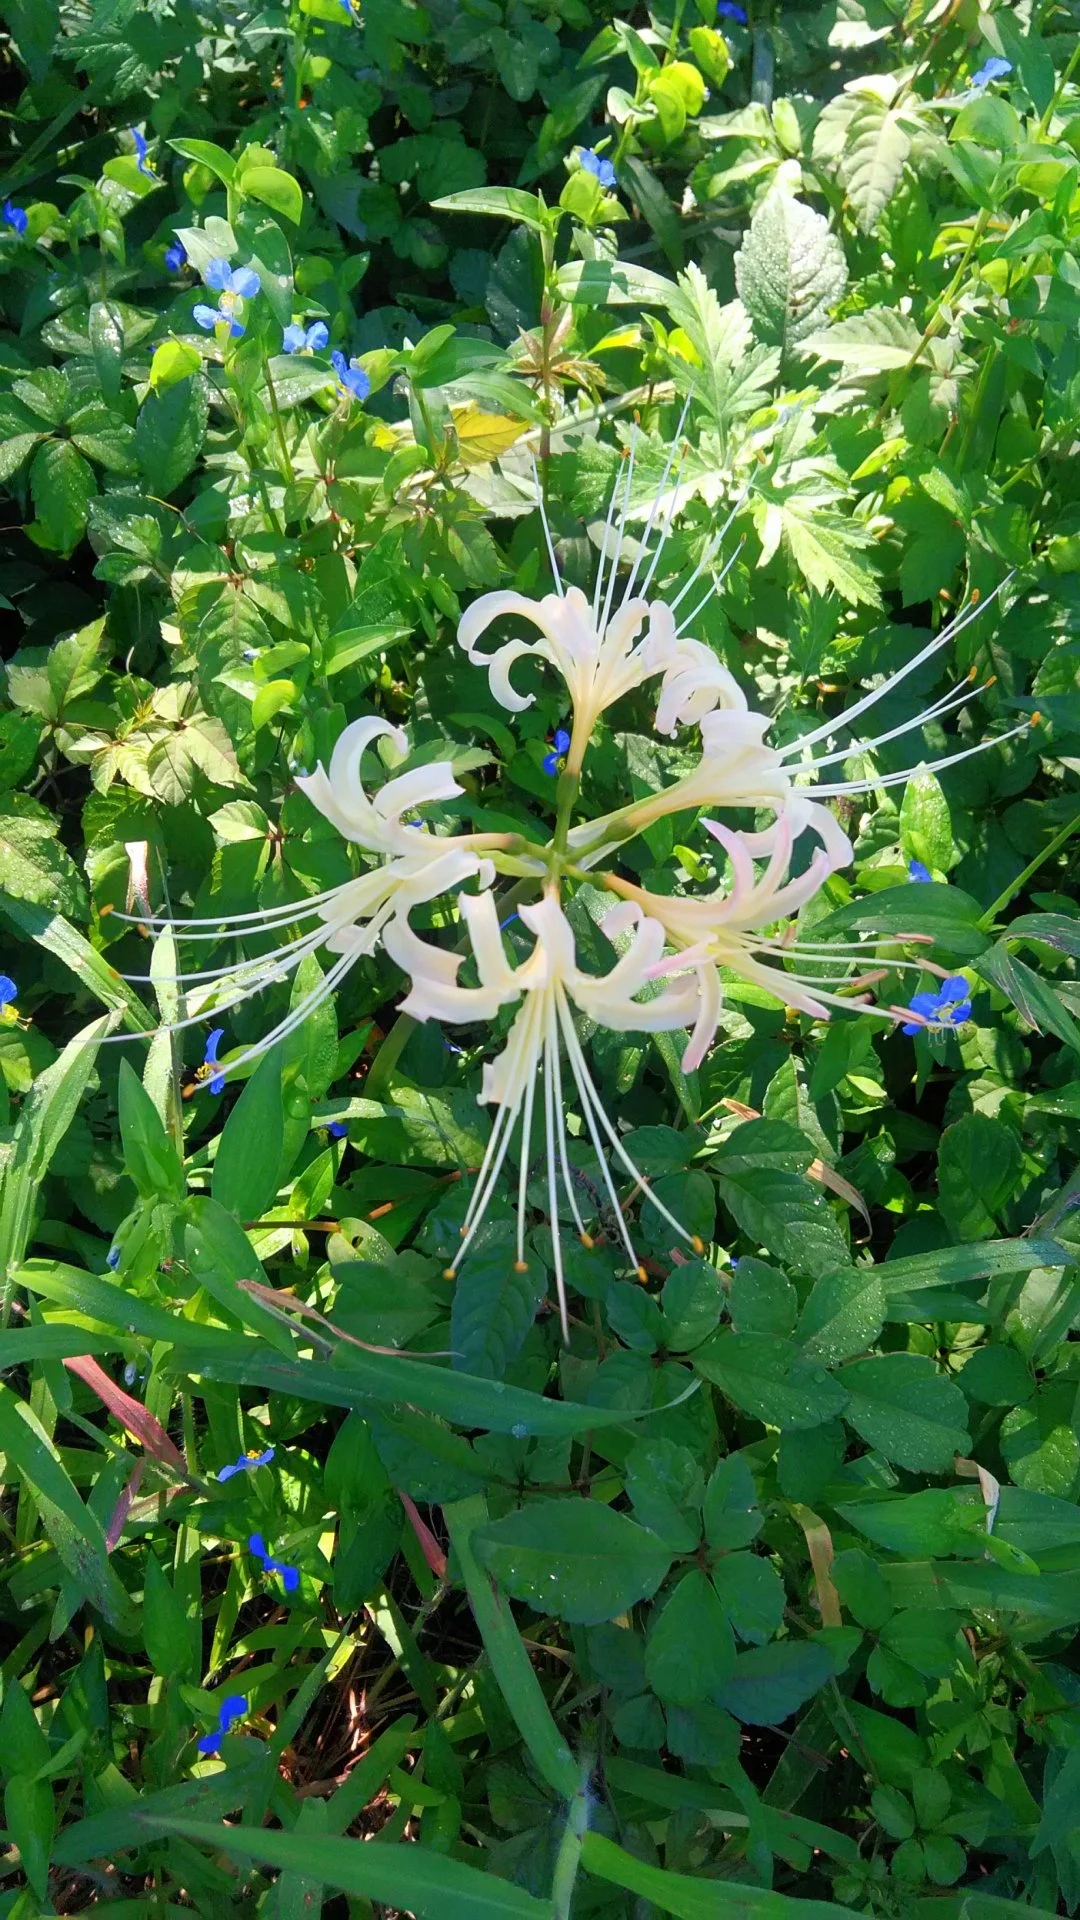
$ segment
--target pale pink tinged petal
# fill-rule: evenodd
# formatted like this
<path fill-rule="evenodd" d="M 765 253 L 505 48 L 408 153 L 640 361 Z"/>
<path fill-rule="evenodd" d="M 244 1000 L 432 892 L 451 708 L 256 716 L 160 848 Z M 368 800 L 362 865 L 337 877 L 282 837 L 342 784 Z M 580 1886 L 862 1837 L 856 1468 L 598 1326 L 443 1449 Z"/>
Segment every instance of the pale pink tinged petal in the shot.
<path fill-rule="evenodd" d="M 681 1062 L 683 1073 L 690 1073 L 700 1067 L 714 1040 L 718 1025 L 723 1001 L 722 987 L 718 970 L 713 964 L 698 968 L 699 1006 L 697 1021 Z"/>
<path fill-rule="evenodd" d="M 736 911 L 746 895 L 754 890 L 754 874 L 753 863 L 743 841 L 742 836 L 718 822 L 704 819 L 701 823 L 706 829 L 726 850 L 732 869 L 732 885 L 730 898 Z"/>
<path fill-rule="evenodd" d="M 451 762 L 441 761 L 416 768 L 390 779 L 374 797 L 373 806 L 381 818 L 388 821 L 428 803 L 452 799 L 465 791 L 454 778 Z"/>
<path fill-rule="evenodd" d="M 803 800 L 796 789 L 793 810 L 796 822 L 802 814 L 806 828 L 815 832 L 821 841 L 829 860 L 831 870 L 835 871 L 850 864 L 854 858 L 852 843 L 840 823 L 830 809 L 821 803 L 811 800 Z M 796 831 L 802 830 L 801 826 L 796 826 Z"/>
<path fill-rule="evenodd" d="M 584 1013 L 614 1032 L 663 1032 L 690 1025 L 696 1019 L 699 999 L 697 987 L 692 979 L 680 982 L 652 999 L 640 1002 L 628 997 L 616 999 L 610 996 L 601 998 L 582 991 L 578 985 L 572 989 L 574 998 Z"/>
<path fill-rule="evenodd" d="M 789 867 L 793 846 L 795 829 L 791 816 L 793 809 L 788 809 L 779 815 L 775 825 L 774 844 L 766 870 L 760 883 L 761 895 L 772 894 Z"/>
<path fill-rule="evenodd" d="M 642 916 L 642 909 L 635 901 L 625 900 L 609 911 L 599 923 L 603 932 L 612 942 L 619 937 L 633 928 Z"/>
<path fill-rule="evenodd" d="M 521 695 L 514 688 L 509 677 L 509 670 L 521 657 L 536 656 L 539 648 L 516 638 L 499 647 L 486 663 L 488 667 L 491 694 L 505 710 L 514 713 L 524 712 L 534 703 L 535 695 Z"/>

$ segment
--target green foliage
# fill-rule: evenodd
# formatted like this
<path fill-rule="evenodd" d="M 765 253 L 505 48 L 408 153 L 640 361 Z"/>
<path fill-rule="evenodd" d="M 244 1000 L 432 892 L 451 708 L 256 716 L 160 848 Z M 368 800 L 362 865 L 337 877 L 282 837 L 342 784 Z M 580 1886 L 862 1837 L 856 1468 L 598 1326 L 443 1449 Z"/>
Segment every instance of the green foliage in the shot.
<path fill-rule="evenodd" d="M 1080 550 L 1080 74 L 1065 0 L 820 0 L 716 9 L 711 0 L 301 0 L 258 10 L 216 0 L 10 0 L 0 255 L 0 599 L 9 627 L 0 682 L 0 1403 L 4 1544 L 0 1781 L 7 1846 L 0 1912 L 408 1913 L 440 1920 L 641 1920 L 649 1916 L 994 1920 L 1078 1908 L 1080 1506 L 1078 1397 Z M 628 499 L 623 568 L 667 526 L 655 585 L 791 751 L 912 661 L 960 604 L 985 608 L 829 746 L 855 856 L 800 912 L 800 977 L 847 982 L 830 1024 L 726 970 L 718 1041 L 691 1073 L 672 1034 L 581 1029 L 589 1070 L 648 1191 L 613 1157 L 611 1187 L 569 1077 L 557 1097 L 571 1120 L 560 1255 L 541 1160 L 506 1158 L 468 1262 L 455 1271 L 492 1125 L 480 1071 L 505 1015 L 447 1031 L 397 1012 L 403 976 L 381 949 L 337 973 L 316 901 L 370 871 L 298 785 L 360 714 L 384 718 L 383 777 L 451 762 L 458 792 L 423 812 L 431 836 L 482 832 L 541 849 L 567 820 L 552 741 L 569 718 L 550 682 L 519 661 L 520 714 L 464 662 L 454 628 L 477 592 L 549 593 L 553 544 L 564 585 L 592 589 L 616 476 Z M 633 690 L 595 722 L 583 788 L 591 818 L 644 800 L 691 766 Z M 623 886 L 694 895 L 724 879 L 724 858 L 692 809 L 651 821 L 618 851 Z M 941 1035 L 857 1016 L 856 995 L 902 1004 L 962 973 L 972 1016 Z M 586 971 L 612 963 L 593 856 L 575 873 L 574 932 Z M 524 866 L 498 875 L 506 952 L 520 963 Z M 222 259 L 261 283 L 215 321 Z M 413 928 L 447 955 L 461 929 L 429 902 Z M 271 928 L 241 942 L 225 925 L 261 913 Z M 636 1273 L 621 1251 L 620 1214 L 644 1251 Z M 226 1004 L 203 974 L 234 967 Z M 191 916 L 198 946 L 162 931 Z"/>

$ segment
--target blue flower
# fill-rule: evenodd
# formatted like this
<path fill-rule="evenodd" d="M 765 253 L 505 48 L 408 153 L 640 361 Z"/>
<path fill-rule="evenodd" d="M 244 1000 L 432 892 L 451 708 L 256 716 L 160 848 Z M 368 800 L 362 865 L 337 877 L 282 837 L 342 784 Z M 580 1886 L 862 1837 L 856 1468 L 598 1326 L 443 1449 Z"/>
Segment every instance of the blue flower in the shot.
<path fill-rule="evenodd" d="M 147 177 L 152 179 L 156 177 L 153 169 L 147 160 L 148 144 L 143 134 L 136 128 L 132 128 L 130 132 L 135 146 L 138 170 Z"/>
<path fill-rule="evenodd" d="M 565 728 L 557 728 L 554 734 L 552 751 L 547 754 L 543 761 L 543 770 L 550 776 L 554 776 L 562 772 L 565 764 L 565 757 L 570 745 L 570 735 Z"/>
<path fill-rule="evenodd" d="M 729 19 L 745 27 L 748 23 L 747 11 L 733 0 L 717 0 L 716 17 Z"/>
<path fill-rule="evenodd" d="M 5 1007 L 13 1002 L 17 997 L 18 989 L 15 981 L 5 974 L 0 974 L 0 1008 Z"/>
<path fill-rule="evenodd" d="M 243 302 L 256 296 L 262 287 L 259 275 L 249 267 L 232 268 L 225 259 L 218 257 L 210 261 L 203 275 L 205 286 L 220 293 L 217 309 L 203 303 L 194 306 L 193 315 L 197 325 L 210 332 L 221 320 L 227 323 L 232 337 L 240 337 L 246 330 L 239 316 L 243 309 Z"/>
<path fill-rule="evenodd" d="M 14 206 L 10 198 L 4 201 L 3 216 L 5 223 L 21 236 L 27 231 L 28 217 L 24 209 Z"/>
<path fill-rule="evenodd" d="M 217 1731 L 204 1736 L 197 1742 L 198 1752 L 211 1755 L 219 1752 L 223 1736 L 227 1734 L 236 1722 L 245 1718 L 249 1710 L 249 1704 L 246 1697 L 238 1695 L 230 1695 L 225 1698 L 219 1708 Z"/>
<path fill-rule="evenodd" d="M 336 1121 L 331 1121 L 328 1125 L 327 1131 L 330 1137 L 334 1139 L 339 1139 L 347 1137 L 348 1133 L 348 1127 L 347 1123 Z"/>
<path fill-rule="evenodd" d="M 220 1041 L 224 1034 L 224 1029 L 218 1028 L 211 1031 L 207 1038 L 202 1066 L 197 1071 L 197 1078 L 208 1079 L 209 1091 L 213 1094 L 222 1094 L 225 1086 L 225 1071 L 207 1071 L 218 1068 L 218 1049 Z"/>
<path fill-rule="evenodd" d="M 283 352 L 290 354 L 306 351 L 322 351 L 327 346 L 329 338 L 328 327 L 321 321 L 317 321 L 305 330 L 303 323 L 294 322 L 284 329 L 283 338 Z"/>
<path fill-rule="evenodd" d="M 238 1473 L 252 1471 L 270 1462 L 274 1458 L 275 1448 L 271 1446 L 261 1450 L 253 1449 L 243 1454 L 234 1462 L 223 1467 L 216 1475 L 218 1482 L 226 1482 Z"/>
<path fill-rule="evenodd" d="M 106 1265 L 108 1269 L 115 1272 L 120 1264 L 121 1252 L 119 1247 L 113 1246 L 109 1250 L 106 1256 Z"/>
<path fill-rule="evenodd" d="M 972 86 L 980 91 L 984 90 L 994 81 L 1003 78 L 1013 71 L 1011 62 L 997 56 L 992 56 L 987 59 L 982 68 L 972 76 Z"/>
<path fill-rule="evenodd" d="M 965 1023 L 971 1016 L 970 985 L 964 976 L 951 976 L 944 980 L 938 992 L 922 992 L 914 994 L 908 1010 L 919 1017 L 915 1022 L 905 1024 L 902 1029 L 905 1034 L 914 1035 L 926 1031 L 928 1026 L 938 1029 L 954 1029 Z"/>
<path fill-rule="evenodd" d="M 582 168 L 594 176 L 603 188 L 613 188 L 616 184 L 616 175 L 614 167 L 609 159 L 599 156 L 593 149 L 582 149 L 580 153 L 580 163 Z"/>
<path fill-rule="evenodd" d="M 187 256 L 184 248 L 178 240 L 166 250 L 164 257 L 164 264 L 170 273 L 179 273 L 187 263 Z"/>
<path fill-rule="evenodd" d="M 286 1593 L 294 1592 L 299 1584 L 299 1570 L 283 1562 L 271 1555 L 261 1534 L 256 1533 L 249 1536 L 248 1547 L 252 1554 L 261 1561 L 265 1573 L 277 1573 L 281 1576 L 283 1587 Z"/>
<path fill-rule="evenodd" d="M 354 398 L 362 402 L 370 395 L 370 380 L 364 371 L 346 360 L 342 352 L 335 350 L 331 356 L 331 364 L 337 377 L 337 386 L 339 394 L 344 397 Z"/>
<path fill-rule="evenodd" d="M 913 858 L 909 863 L 908 871 L 910 880 L 919 883 L 932 883 L 932 874 L 922 861 Z"/>

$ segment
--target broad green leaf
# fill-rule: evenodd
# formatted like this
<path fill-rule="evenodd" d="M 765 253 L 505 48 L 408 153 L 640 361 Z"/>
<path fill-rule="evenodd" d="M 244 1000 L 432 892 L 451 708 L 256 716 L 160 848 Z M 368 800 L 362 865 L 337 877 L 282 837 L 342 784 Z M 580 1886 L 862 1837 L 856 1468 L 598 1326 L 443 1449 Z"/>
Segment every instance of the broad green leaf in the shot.
<path fill-rule="evenodd" d="M 279 1044 L 264 1055 L 244 1087 L 221 1132 L 215 1158 L 211 1190 L 213 1198 L 242 1221 L 257 1220 L 274 1199 L 277 1192 L 284 1140 L 284 1119 L 282 1103 L 282 1052 Z"/>
<path fill-rule="evenodd" d="M 911 147 L 911 136 L 899 110 L 886 104 L 877 94 L 870 93 L 860 98 L 850 119 L 840 169 L 841 177 L 863 233 L 871 233 L 899 185 Z"/>
<path fill-rule="evenodd" d="M 6 1153 L 0 1161 L 0 1279 L 7 1287 L 25 1255 L 40 1187 L 54 1156 L 72 1122 L 93 1073 L 100 1041 L 116 1021 L 105 1015 L 74 1036 L 56 1060 L 39 1075 L 25 1101 Z"/>
<path fill-rule="evenodd" d="M 494 1229 L 474 1246 L 455 1280 L 451 1324 L 451 1343 L 456 1369 L 477 1376 L 502 1379 L 530 1329 L 547 1288 L 546 1272 L 534 1254 L 528 1256 L 519 1272 L 513 1229 L 508 1226 Z"/>
<path fill-rule="evenodd" d="M 785 1920 L 828 1920 L 828 1916 L 840 1916 L 840 1920 L 853 1920 L 856 1910 L 831 1902 L 797 1899 L 728 1878 L 714 1883 L 695 1876 L 667 1871 L 647 1863 L 596 1831 L 587 1831 L 582 1842 L 582 1861 L 588 1873 L 631 1892 L 677 1920 Z"/>
<path fill-rule="evenodd" d="M 712 1584 L 733 1629 L 740 1639 L 757 1645 L 769 1641 L 781 1628 L 787 1603 L 787 1596 L 783 1580 L 770 1559 L 755 1553 L 741 1551 L 723 1554 L 713 1562 L 710 1573 Z"/>
<path fill-rule="evenodd" d="M 896 1352 L 854 1361 L 843 1368 L 843 1383 L 850 1397 L 843 1418 L 888 1459 L 915 1471 L 942 1472 L 948 1468 L 955 1453 L 964 1453 L 969 1445 L 966 1402 L 958 1386 L 939 1371 L 932 1360 L 922 1354 Z"/>
<path fill-rule="evenodd" d="M 92 469 L 69 440 L 48 439 L 39 446 L 30 465 L 30 486 L 36 512 L 35 533 L 40 545 L 64 555 L 69 554 L 81 539 L 86 527 L 88 506 L 97 491 Z"/>
<path fill-rule="evenodd" d="M 168 143 L 175 151 L 207 168 L 226 185 L 231 184 L 236 168 L 235 160 L 216 143 L 200 139 L 171 139 Z"/>
<path fill-rule="evenodd" d="M 770 1254 L 802 1272 L 817 1276 L 848 1264 L 848 1245 L 827 1199 L 800 1175 L 768 1166 L 757 1168 L 747 1166 L 732 1171 L 721 1161 L 718 1185 L 721 1199 L 747 1236 Z"/>
<path fill-rule="evenodd" d="M 714 1384 L 737 1406 L 772 1426 L 787 1430 L 816 1427 L 846 1409 L 847 1389 L 815 1362 L 801 1356 L 792 1341 L 761 1334 L 720 1333 L 692 1354 L 694 1368 Z"/>
<path fill-rule="evenodd" d="M 47 906 L 64 914 L 85 917 L 85 893 L 82 880 L 72 860 L 58 836 L 59 819 L 27 794 L 13 793 L 0 795 L 0 890 L 5 911 L 12 912 L 12 902 L 26 902 L 38 907 Z"/>
<path fill-rule="evenodd" d="M 661 1609 L 652 1616 L 645 1648 L 646 1673 L 652 1689 L 664 1703 L 692 1706 L 715 1695 L 731 1675 L 736 1661 L 734 1638 L 723 1607 L 705 1573 L 693 1566 L 683 1577 Z"/>
<path fill-rule="evenodd" d="M 1001 991 L 1017 1009 L 1025 1021 L 1038 1032 L 1049 1032 L 1080 1053 L 1080 1027 L 1051 984 L 1009 951 L 1002 941 L 987 951 L 981 952 L 976 962 L 976 970 L 987 982 Z"/>
<path fill-rule="evenodd" d="M 834 1273 L 822 1275 L 816 1282 L 804 1305 L 796 1330 L 796 1339 L 807 1356 L 830 1365 L 864 1352 L 877 1338 L 885 1319 L 886 1299 L 881 1277 L 877 1270 L 859 1267 L 846 1267 Z"/>
<path fill-rule="evenodd" d="M 978 1112 L 964 1115 L 942 1134 L 938 1155 L 939 1207 L 954 1239 L 965 1245 L 993 1237 L 1004 1211 L 1024 1175 L 1022 1149 L 1014 1132 L 1002 1121 Z"/>
<path fill-rule="evenodd" d="M 162 1199 L 182 1200 L 185 1192 L 184 1172 L 176 1148 L 166 1132 L 155 1106 L 128 1060 L 123 1060 L 120 1067 L 118 1091 L 118 1109 L 126 1169 L 142 1200 Z"/>
<path fill-rule="evenodd" d="M 1021 1489 L 1064 1499 L 1075 1498 L 1080 1470 L 1080 1440 L 1075 1419 L 1075 1391 L 1072 1383 L 1044 1383 L 1031 1399 L 1007 1412 L 1001 1425 L 1000 1448 L 1012 1479 Z"/>
<path fill-rule="evenodd" d="M 556 1613 L 577 1624 L 593 1624 L 617 1617 L 638 1601 L 653 1596 L 672 1562 L 670 1549 L 654 1535 L 621 1513 L 593 1500 L 538 1499 L 475 1530 L 471 1540 L 477 1559 L 510 1597 L 527 1601 L 544 1613 Z"/>
<path fill-rule="evenodd" d="M 267 166 L 244 167 L 237 177 L 235 183 L 243 194 L 255 198 L 294 224 L 298 224 L 302 218 L 304 206 L 303 194 L 299 184 L 292 176 L 277 167 Z"/>
<path fill-rule="evenodd" d="M 42 1524 L 65 1569 L 81 1595 L 117 1627 L 129 1632 L 134 1621 L 130 1600 L 108 1561 L 104 1531 L 99 1520 L 80 1498 L 61 1460 L 60 1455 L 28 1404 L 0 1384 L 0 1449 L 21 1475 L 41 1517 Z"/>
<path fill-rule="evenodd" d="M 787 352 L 820 326 L 844 293 L 848 276 L 843 248 L 822 214 L 777 190 L 760 203 L 734 261 L 737 290 L 753 321 L 757 339 Z"/>
<path fill-rule="evenodd" d="M 538 233 L 544 231 L 546 224 L 540 202 L 535 195 L 516 188 L 504 187 L 481 187 L 454 193 L 432 200 L 431 204 L 434 209 L 455 212 L 480 213 L 515 221 Z"/>
<path fill-rule="evenodd" d="M 858 375 L 869 375 L 905 367 L 912 359 L 920 345 L 920 330 L 909 317 L 889 307 L 872 307 L 820 331 L 808 334 L 801 342 L 803 352 L 816 355 L 823 360 L 841 362 L 845 368 Z"/>
<path fill-rule="evenodd" d="M 938 947 L 964 961 L 984 954 L 990 942 L 979 927 L 982 905 L 954 886 L 934 883 L 923 883 L 885 889 L 837 910 L 815 925 L 815 936 L 824 940 L 848 931 L 876 931 L 902 941 L 905 932 L 930 935 Z"/>
<path fill-rule="evenodd" d="M 831 1652 L 820 1641 L 786 1639 L 755 1647 L 737 1657 L 732 1674 L 717 1694 L 717 1703 L 747 1725 L 773 1725 L 788 1718 L 827 1682 L 835 1670 Z"/>
<path fill-rule="evenodd" d="M 253 1295 L 237 1283 L 245 1280 L 266 1287 L 265 1273 L 241 1225 L 216 1199 L 194 1195 L 187 1203 L 188 1223 L 184 1232 L 185 1255 L 193 1277 L 226 1312 L 269 1341 L 271 1347 L 290 1360 L 294 1352 L 294 1342 L 288 1330 Z"/>
<path fill-rule="evenodd" d="M 141 469 L 150 488 L 160 497 L 168 497 L 192 471 L 202 446 L 208 419 L 208 401 L 204 382 L 200 376 L 192 375 L 149 391 L 141 407 L 136 425 L 136 449 Z"/>
<path fill-rule="evenodd" d="M 420 1920 L 555 1920 L 551 1902 L 540 1900 L 511 1883 L 442 1854 L 430 1852 L 412 1842 L 374 1847 L 363 1840 L 278 1832 L 260 1829 L 172 1819 L 157 1821 L 160 1828 L 270 1866 L 307 1875 L 354 1896 L 406 1911 Z"/>
<path fill-rule="evenodd" d="M 758 1535 L 764 1523 L 751 1470 L 743 1453 L 731 1453 L 719 1461 L 709 1480 L 704 1497 L 703 1512 L 706 1537 L 711 1547 L 723 1553 L 746 1546 Z"/>
<path fill-rule="evenodd" d="M 171 339 L 163 342 L 156 348 L 150 366 L 149 383 L 152 391 L 160 393 L 189 378 L 200 369 L 203 360 L 199 351 L 192 343 Z"/>
<path fill-rule="evenodd" d="M 949 806 L 939 782 L 934 774 L 924 768 L 916 772 L 906 785 L 900 813 L 900 838 L 904 854 L 941 873 L 947 872 L 954 860 L 954 845 Z"/>

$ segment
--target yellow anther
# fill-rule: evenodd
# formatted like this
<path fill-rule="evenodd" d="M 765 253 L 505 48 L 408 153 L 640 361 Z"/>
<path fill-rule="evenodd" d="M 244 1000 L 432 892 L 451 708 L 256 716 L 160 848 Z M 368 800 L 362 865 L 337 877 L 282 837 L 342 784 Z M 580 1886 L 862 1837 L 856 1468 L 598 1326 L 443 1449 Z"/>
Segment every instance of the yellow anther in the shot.
<path fill-rule="evenodd" d="M 456 1278 L 454 1268 L 451 1266 L 443 1270 L 442 1277 L 446 1280 L 452 1280 Z"/>
<path fill-rule="evenodd" d="M 594 1237 L 583 1231 L 580 1235 L 580 1242 L 583 1247 L 590 1249 L 595 1245 Z"/>
<path fill-rule="evenodd" d="M 705 1247 L 704 1242 L 701 1237 L 694 1234 L 691 1238 L 691 1245 L 695 1253 L 700 1254 L 704 1253 Z"/>
<path fill-rule="evenodd" d="M 645 1268 L 643 1264 L 639 1264 L 636 1270 L 637 1277 L 641 1283 L 646 1283 L 648 1276 Z"/>
<path fill-rule="evenodd" d="M 523 1260 L 516 1260 L 514 1264 L 514 1270 L 519 1273 L 523 1273 L 528 1271 L 528 1263 Z"/>
<path fill-rule="evenodd" d="M 1038 710 L 1031 714 L 1029 723 L 1031 727 L 1041 724 L 1042 716 Z"/>

